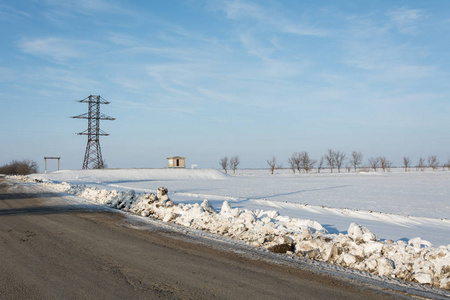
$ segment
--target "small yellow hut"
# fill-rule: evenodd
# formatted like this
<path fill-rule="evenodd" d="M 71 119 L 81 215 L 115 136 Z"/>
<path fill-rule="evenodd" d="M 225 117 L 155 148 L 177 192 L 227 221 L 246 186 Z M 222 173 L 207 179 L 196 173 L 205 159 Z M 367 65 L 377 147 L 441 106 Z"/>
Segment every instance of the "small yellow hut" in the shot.
<path fill-rule="evenodd" d="M 173 157 L 171 157 L 167 158 L 168 162 L 168 168 L 185 168 L 185 157 L 175 156 Z"/>

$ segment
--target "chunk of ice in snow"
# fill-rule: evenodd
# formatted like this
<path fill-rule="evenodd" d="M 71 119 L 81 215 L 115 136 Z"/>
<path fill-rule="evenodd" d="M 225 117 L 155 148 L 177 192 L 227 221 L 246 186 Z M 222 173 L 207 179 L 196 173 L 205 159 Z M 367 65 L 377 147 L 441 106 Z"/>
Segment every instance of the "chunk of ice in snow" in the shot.
<path fill-rule="evenodd" d="M 428 241 L 424 240 L 419 237 L 415 237 L 417 238 L 413 238 L 408 241 L 408 245 L 412 246 L 416 248 L 420 248 L 425 247 L 431 248 L 434 246 Z"/>
<path fill-rule="evenodd" d="M 450 277 L 446 278 L 445 278 L 440 281 L 440 288 L 443 289 L 450 289 Z"/>
<path fill-rule="evenodd" d="M 157 190 L 157 196 L 160 200 L 160 197 L 167 194 L 168 193 L 168 189 L 164 187 L 159 187 Z"/>
<path fill-rule="evenodd" d="M 361 239 L 365 241 L 366 242 L 375 240 L 375 237 L 367 228 L 355 223 L 351 223 L 348 229 L 348 235 L 355 240 L 357 239 Z"/>
<path fill-rule="evenodd" d="M 431 274 L 422 272 L 417 273 L 413 274 L 413 279 L 417 281 L 418 283 L 425 284 L 431 284 L 432 282 L 432 278 Z"/>
<path fill-rule="evenodd" d="M 388 276 L 393 272 L 394 268 L 394 263 L 392 260 L 385 258 L 379 258 L 378 260 L 377 258 L 378 268 L 378 274 L 382 276 Z"/>
<path fill-rule="evenodd" d="M 163 219 L 164 222 L 168 222 L 173 220 L 177 218 L 178 216 L 178 214 L 171 212 L 170 212 L 166 214 Z"/>
<path fill-rule="evenodd" d="M 239 217 L 240 213 L 240 212 L 239 208 L 235 208 L 231 210 L 231 215 L 235 218 Z"/>
<path fill-rule="evenodd" d="M 355 265 L 356 260 L 355 256 L 349 253 L 345 253 L 342 258 L 343 262 L 349 267 L 353 265 L 354 263 Z"/>
<path fill-rule="evenodd" d="M 224 201 L 222 205 L 220 213 L 222 214 L 229 213 L 231 211 L 231 207 L 228 202 L 229 201 Z"/>
<path fill-rule="evenodd" d="M 381 252 L 383 248 L 383 244 L 380 242 L 373 241 L 366 244 L 364 244 L 364 252 L 366 256 L 370 256 L 372 254 L 377 253 L 381 253 Z"/>
<path fill-rule="evenodd" d="M 249 210 L 245 210 L 239 217 L 244 220 L 245 220 L 246 223 L 254 223 L 256 220 L 255 216 L 253 212 Z"/>
<path fill-rule="evenodd" d="M 215 211 L 213 207 L 210 202 L 206 199 L 205 198 L 201 205 L 202 208 L 206 211 L 210 213 L 215 213 Z"/>

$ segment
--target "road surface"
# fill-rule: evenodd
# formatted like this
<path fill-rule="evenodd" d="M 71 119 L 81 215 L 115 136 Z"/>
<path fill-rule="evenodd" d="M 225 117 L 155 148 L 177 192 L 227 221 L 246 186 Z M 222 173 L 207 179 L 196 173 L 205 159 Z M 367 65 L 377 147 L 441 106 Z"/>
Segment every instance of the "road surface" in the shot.
<path fill-rule="evenodd" d="M 194 242 L 189 242 L 189 237 L 177 238 L 177 234 L 169 235 L 156 230 L 143 230 L 133 229 L 126 215 L 94 205 L 90 207 L 68 202 L 61 194 L 34 192 L 17 182 L 0 178 L 0 299 L 225 299 L 398 299 L 404 296 L 347 280 L 296 268 L 292 268 L 258 260 L 252 260 L 231 252 L 222 251 Z"/>

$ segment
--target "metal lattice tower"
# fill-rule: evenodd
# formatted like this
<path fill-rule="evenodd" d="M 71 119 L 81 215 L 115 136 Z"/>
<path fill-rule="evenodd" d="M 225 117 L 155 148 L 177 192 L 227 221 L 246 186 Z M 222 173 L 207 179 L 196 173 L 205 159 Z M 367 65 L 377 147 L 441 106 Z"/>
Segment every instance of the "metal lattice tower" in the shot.
<path fill-rule="evenodd" d="M 72 118 L 83 119 L 88 119 L 88 129 L 82 132 L 78 133 L 78 135 L 87 135 L 88 139 L 83 165 L 83 169 L 104 169 L 104 163 L 102 157 L 100 144 L 99 139 L 100 136 L 106 136 L 110 135 L 100 129 L 100 120 L 115 120 L 115 118 L 110 117 L 106 115 L 100 113 L 100 104 L 107 104 L 111 103 L 104 99 L 99 95 L 91 95 L 86 98 L 82 100 L 76 101 L 82 103 L 88 103 L 88 113 L 82 114 L 77 116 L 73 116 Z"/>

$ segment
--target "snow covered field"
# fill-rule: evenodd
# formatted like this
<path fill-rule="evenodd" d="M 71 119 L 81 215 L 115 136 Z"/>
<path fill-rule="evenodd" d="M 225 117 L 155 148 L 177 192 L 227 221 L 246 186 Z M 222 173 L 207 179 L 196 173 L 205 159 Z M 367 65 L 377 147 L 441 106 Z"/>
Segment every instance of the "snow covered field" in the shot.
<path fill-rule="evenodd" d="M 104 170 L 66 170 L 45 174 L 32 175 L 32 177 L 70 183 L 78 185 L 95 186 L 101 189 L 126 191 L 131 189 L 137 192 L 156 193 L 157 187 L 168 187 L 170 199 L 177 203 L 200 203 L 206 198 L 218 210 L 226 199 L 232 207 L 269 210 L 277 210 L 281 215 L 318 221 L 329 233 L 345 233 L 350 223 L 355 222 L 368 228 L 381 239 L 404 240 L 420 236 L 437 246 L 450 244 L 450 172 L 446 171 L 405 172 L 400 168 L 391 172 L 349 173 L 294 174 L 289 170 L 277 170 L 273 176 L 268 170 L 237 170 L 236 176 L 226 175 L 216 170 L 204 169 L 108 169 Z"/>
<path fill-rule="evenodd" d="M 69 182 L 52 186 L 114 207 L 128 210 L 144 215 L 155 215 L 161 219 L 192 227 L 205 229 L 245 240 L 256 246 L 272 247 L 293 242 L 297 245 L 294 253 L 313 258 L 379 274 L 450 288 L 450 171 L 404 172 L 398 169 L 391 172 L 349 173 L 294 174 L 289 170 L 277 170 L 273 176 L 268 170 L 239 170 L 235 176 L 226 175 L 216 170 L 205 169 L 107 169 L 103 170 L 66 170 L 45 174 L 30 175 L 34 179 L 49 180 L 55 183 Z M 162 186 L 168 188 L 170 198 L 177 206 L 168 205 L 164 198 L 147 195 L 140 197 L 126 191 L 133 190 L 137 193 L 154 193 Z M 230 221 L 225 226 L 224 219 Z M 266 238 L 272 233 L 271 240 Z"/>

